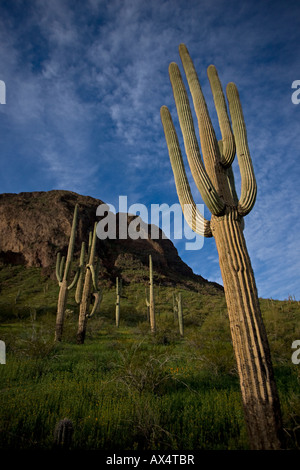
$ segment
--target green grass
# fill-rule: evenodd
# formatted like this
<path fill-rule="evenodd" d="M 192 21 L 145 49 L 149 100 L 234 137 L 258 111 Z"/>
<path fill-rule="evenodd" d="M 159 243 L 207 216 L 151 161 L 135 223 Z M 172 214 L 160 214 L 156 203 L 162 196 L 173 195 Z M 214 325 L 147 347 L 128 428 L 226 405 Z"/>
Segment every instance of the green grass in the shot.
<path fill-rule="evenodd" d="M 14 350 L 14 354 L 8 353 L 7 365 L 1 367 L 1 392 L 0 397 L 1 419 L 1 448 L 47 449 L 52 447 L 54 426 L 59 420 L 68 417 L 74 425 L 73 447 L 77 449 L 104 449 L 108 450 L 125 449 L 167 449 L 242 448 L 247 447 L 238 387 L 234 379 L 225 389 L 220 378 L 210 376 L 195 367 L 186 368 L 184 359 L 179 353 L 179 348 L 174 345 L 166 347 L 154 344 L 151 338 L 143 337 L 138 341 L 124 331 L 120 331 L 120 337 L 114 334 L 104 338 L 100 334 L 97 342 L 89 341 L 82 347 L 76 345 L 64 344 L 47 351 L 47 355 L 41 359 L 29 344 L 27 349 Z"/>
<path fill-rule="evenodd" d="M 105 288 L 100 313 L 89 320 L 85 345 L 76 345 L 78 307 L 70 294 L 62 344 L 54 345 L 55 310 L 58 290 L 57 283 L 41 277 L 39 270 L 10 267 L 0 269 L 1 292 L 0 297 L 0 338 L 7 343 L 7 364 L 0 367 L 0 449 L 52 449 L 55 424 L 63 418 L 71 419 L 75 428 L 71 448 L 81 450 L 204 450 L 248 449 L 248 445 L 235 362 L 232 347 L 224 297 L 207 286 L 196 289 L 181 288 L 186 336 L 180 338 L 172 309 L 173 288 L 157 284 L 155 290 L 157 317 L 157 335 L 151 336 L 146 318 L 145 284 L 125 284 L 121 304 L 121 321 L 118 329 L 114 325 L 115 289 Z M 299 449 L 300 403 L 299 390 L 300 366 L 291 363 L 291 343 L 300 338 L 299 321 L 299 303 L 291 300 L 281 302 L 261 299 L 262 312 L 268 333 L 289 449 Z"/>

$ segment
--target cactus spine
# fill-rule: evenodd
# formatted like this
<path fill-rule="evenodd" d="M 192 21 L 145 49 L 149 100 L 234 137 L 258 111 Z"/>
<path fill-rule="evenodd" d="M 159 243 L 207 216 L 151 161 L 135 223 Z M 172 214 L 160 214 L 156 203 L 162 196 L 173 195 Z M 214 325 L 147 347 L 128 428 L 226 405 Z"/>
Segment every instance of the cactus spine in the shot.
<path fill-rule="evenodd" d="M 76 204 L 73 216 L 73 219 L 67 254 L 67 260 L 65 257 L 61 257 L 61 253 L 57 253 L 56 272 L 56 276 L 60 287 L 58 300 L 56 322 L 55 337 L 55 341 L 61 341 L 62 336 L 64 319 L 65 311 L 67 303 L 68 295 L 69 290 L 71 290 L 77 282 L 79 273 L 77 271 L 72 282 L 69 284 L 70 277 L 71 273 L 71 267 L 73 259 L 76 229 L 77 228 L 78 210 L 78 205 Z"/>
<path fill-rule="evenodd" d="M 82 244 L 80 259 L 80 272 L 75 297 L 76 302 L 80 303 L 77 336 L 77 344 L 83 344 L 85 339 L 87 323 L 88 319 L 96 312 L 102 299 L 102 292 L 98 285 L 98 278 L 100 265 L 98 260 L 96 267 L 96 244 L 97 238 L 96 231 L 97 223 L 96 221 L 93 232 L 90 232 L 89 241 L 88 259 L 84 270 L 85 246 L 86 245 Z M 95 298 L 91 313 L 90 311 L 91 299 L 92 295 Z M 83 280 L 83 275 L 84 277 L 84 283 Z"/>
<path fill-rule="evenodd" d="M 120 301 L 122 293 L 122 279 L 119 280 L 118 276 L 116 279 L 116 326 L 119 327 L 120 315 Z"/>
<path fill-rule="evenodd" d="M 246 129 L 238 92 L 234 83 L 228 83 L 227 94 L 232 125 L 232 130 L 220 81 L 215 67 L 211 65 L 207 70 L 221 131 L 222 140 L 218 143 L 210 118 L 194 66 L 185 45 L 181 43 L 179 51 L 191 93 L 198 122 L 203 161 L 201 157 L 188 98 L 178 65 L 172 62 L 169 67 L 169 74 L 186 152 L 193 178 L 204 201 L 211 212 L 211 221 L 206 220 L 198 211 L 192 198 L 175 129 L 168 107 L 161 107 L 161 116 L 178 195 L 186 219 L 193 229 L 205 236 L 213 236 L 216 242 L 223 281 L 233 343 L 238 369 L 245 416 L 250 444 L 253 449 L 280 449 L 282 445 L 282 424 L 279 400 L 274 377 L 268 341 L 261 314 L 255 280 L 243 233 L 243 217 L 249 213 L 254 205 L 256 197 L 256 183 L 247 141 Z M 231 167 L 236 152 L 241 175 L 241 194 L 238 201 Z M 184 204 L 189 204 L 189 212 L 185 210 Z"/>

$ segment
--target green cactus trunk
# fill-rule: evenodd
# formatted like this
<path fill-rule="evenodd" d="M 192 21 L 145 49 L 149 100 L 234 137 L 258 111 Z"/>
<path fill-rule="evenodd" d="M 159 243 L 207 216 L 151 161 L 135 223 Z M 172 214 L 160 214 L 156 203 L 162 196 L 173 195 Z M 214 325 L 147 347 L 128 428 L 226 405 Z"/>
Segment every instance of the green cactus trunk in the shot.
<path fill-rule="evenodd" d="M 78 213 L 78 205 L 76 204 L 74 211 L 70 238 L 68 248 L 67 258 L 65 261 L 65 257 L 61 257 L 59 252 L 57 256 L 56 271 L 56 276 L 60 287 L 58 300 L 56 321 L 55 334 L 55 341 L 59 342 L 62 338 L 64 319 L 65 311 L 67 303 L 68 297 L 68 293 L 74 286 L 78 280 L 79 272 L 76 273 L 72 282 L 69 285 L 69 281 L 71 273 L 71 267 L 73 259 L 73 255 L 75 242 L 75 237 L 77 225 Z"/>
<path fill-rule="evenodd" d="M 279 449 L 283 447 L 281 410 L 273 370 L 269 345 L 261 314 L 255 280 L 243 233 L 243 219 L 252 209 L 255 203 L 257 188 L 247 140 L 245 123 L 237 89 L 232 82 L 226 88 L 233 133 L 231 126 L 221 85 L 215 66 L 209 66 L 207 71 L 212 91 L 222 136 L 222 140 L 218 143 L 210 118 L 194 66 L 185 45 L 181 44 L 179 48 L 180 55 L 191 93 L 198 122 L 203 161 L 196 136 L 189 101 L 179 68 L 175 63 L 170 64 L 169 73 L 186 152 L 193 178 L 203 200 L 211 212 L 211 221 L 206 220 L 195 205 L 187 178 L 176 132 L 169 110 L 164 105 L 161 109 L 161 116 L 178 195 L 186 219 L 193 230 L 202 235 L 215 238 L 223 281 L 234 350 L 239 374 L 241 390 L 250 445 L 254 449 Z M 241 194 L 239 200 L 235 189 L 233 172 L 231 166 L 236 154 L 238 159 L 241 177 Z M 185 211 L 185 204 L 189 205 L 189 210 Z"/>
<path fill-rule="evenodd" d="M 116 325 L 117 329 L 119 327 L 120 317 L 120 304 L 122 285 L 122 280 L 119 280 L 118 276 L 116 279 Z"/>
<path fill-rule="evenodd" d="M 218 250 L 220 267 L 223 281 L 233 344 L 239 376 L 245 416 L 250 441 L 253 449 L 277 449 L 281 446 L 279 437 L 281 430 L 280 406 L 275 384 L 270 351 L 266 333 L 261 314 L 254 276 L 238 214 L 231 211 L 222 217 L 212 217 L 211 226 Z"/>
<path fill-rule="evenodd" d="M 102 299 L 102 294 L 98 288 L 98 278 L 100 263 L 95 268 L 96 246 L 97 237 L 96 233 L 97 223 L 95 223 L 93 232 L 90 232 L 89 241 L 88 263 L 85 268 L 85 275 L 83 287 L 79 284 L 82 282 L 84 270 L 83 270 L 85 246 L 82 244 L 80 259 L 79 279 L 75 297 L 76 303 L 80 302 L 79 313 L 77 336 L 77 344 L 83 344 L 85 339 L 88 318 L 90 318 L 96 311 Z M 93 293 L 95 299 L 93 308 L 90 314 L 91 299 Z"/>
<path fill-rule="evenodd" d="M 177 306 L 178 318 L 179 332 L 181 337 L 185 336 L 184 335 L 184 328 L 183 317 L 182 306 L 182 302 L 181 293 L 179 293 L 177 297 L 177 302 L 178 308 Z"/>
<path fill-rule="evenodd" d="M 85 268 L 85 242 L 82 242 L 81 249 L 79 265 L 78 271 L 79 271 L 78 281 L 77 282 L 75 294 L 75 300 L 77 304 L 80 304 L 82 296 L 84 280 Z"/>
<path fill-rule="evenodd" d="M 72 438 L 74 430 L 72 421 L 66 418 L 57 423 L 57 424 L 54 431 L 54 435 L 53 450 L 69 450 L 71 446 L 72 442 Z"/>
<path fill-rule="evenodd" d="M 153 269 L 152 258 L 150 254 L 149 256 L 149 286 L 150 284 L 149 293 L 149 311 L 150 323 L 151 333 L 155 334 L 156 330 L 155 311 L 154 298 L 154 294 L 153 273 Z"/>
<path fill-rule="evenodd" d="M 145 302 L 147 310 L 146 316 L 147 320 L 147 322 L 150 322 L 150 303 L 148 299 L 147 290 L 147 288 L 145 288 Z"/>
<path fill-rule="evenodd" d="M 63 280 L 60 287 L 58 299 L 57 310 L 55 336 L 55 341 L 61 341 L 63 329 L 64 319 L 65 313 L 68 297 L 68 287 L 67 280 Z"/>
<path fill-rule="evenodd" d="M 174 322 L 175 323 L 177 323 L 178 315 L 178 308 L 177 301 L 175 293 L 172 294 L 173 306 Z"/>
<path fill-rule="evenodd" d="M 90 269 L 87 269 L 86 272 L 82 293 L 79 311 L 79 315 L 77 335 L 77 344 L 83 344 L 85 340 L 87 323 L 91 302 L 92 278 L 92 274 Z"/>

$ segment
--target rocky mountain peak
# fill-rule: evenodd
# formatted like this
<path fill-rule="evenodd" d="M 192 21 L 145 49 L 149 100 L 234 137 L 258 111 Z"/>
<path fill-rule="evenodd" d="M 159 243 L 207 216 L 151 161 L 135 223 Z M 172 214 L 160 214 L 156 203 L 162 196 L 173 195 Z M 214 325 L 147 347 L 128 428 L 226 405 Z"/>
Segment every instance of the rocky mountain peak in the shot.
<path fill-rule="evenodd" d="M 97 220 L 96 213 L 97 207 L 104 203 L 99 199 L 80 195 L 73 192 L 61 190 L 54 190 L 45 192 L 25 192 L 17 194 L 8 193 L 0 195 L 0 259 L 2 263 L 19 264 L 44 268 L 44 272 L 49 274 L 53 272 L 57 251 L 66 254 L 71 230 L 74 208 L 78 203 L 78 222 L 75 249 L 75 256 L 79 256 L 81 241 L 88 241 L 88 235 Z M 113 279 L 116 275 L 122 275 L 126 278 L 126 270 L 128 266 L 137 271 L 148 265 L 149 254 L 151 254 L 156 271 L 160 272 L 173 282 L 180 278 L 201 282 L 208 282 L 199 275 L 195 275 L 190 267 L 181 260 L 176 249 L 171 240 L 164 238 L 159 228 L 159 239 L 150 239 L 150 226 L 142 222 L 139 229 L 149 234 L 148 238 L 104 240 L 97 240 L 97 251 L 101 261 L 104 275 Z M 137 216 L 127 215 L 127 223 L 130 224 Z M 116 214 L 117 234 L 120 214 Z"/>

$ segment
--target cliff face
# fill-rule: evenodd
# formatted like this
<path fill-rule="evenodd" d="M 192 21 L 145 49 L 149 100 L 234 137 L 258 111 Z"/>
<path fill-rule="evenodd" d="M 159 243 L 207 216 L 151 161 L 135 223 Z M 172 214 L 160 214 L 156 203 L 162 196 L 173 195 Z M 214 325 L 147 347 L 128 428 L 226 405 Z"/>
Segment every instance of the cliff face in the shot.
<path fill-rule="evenodd" d="M 14 194 L 0 194 L 0 254 L 2 261 L 14 264 L 22 264 L 29 266 L 49 267 L 53 265 L 57 251 L 64 250 L 67 245 L 71 229 L 74 208 L 76 203 L 80 203 L 80 218 L 78 226 L 78 239 L 86 239 L 86 232 L 91 224 L 91 220 L 95 220 L 95 206 L 102 203 L 89 197 L 85 197 L 66 191 L 52 191 L 48 192 L 37 192 Z"/>
<path fill-rule="evenodd" d="M 37 192 L 0 195 L 0 259 L 2 263 L 18 264 L 42 267 L 47 274 L 53 273 L 57 251 L 59 251 L 66 255 L 75 204 L 79 205 L 79 215 L 75 251 L 78 256 L 82 241 L 88 241 L 88 234 L 96 221 L 101 220 L 96 215 L 96 208 L 103 203 L 101 200 L 67 191 L 55 190 L 47 192 Z M 113 278 L 121 274 L 126 280 L 126 271 L 137 272 L 148 266 L 148 257 L 151 253 L 155 270 L 161 273 L 172 282 L 183 278 L 199 282 L 208 282 L 200 276 L 196 275 L 181 259 L 171 240 L 162 238 L 162 233 L 160 230 L 160 238 L 154 240 L 150 238 L 133 240 L 129 239 L 121 240 L 97 240 L 97 250 L 102 262 L 102 276 Z M 149 233 L 150 226 L 143 223 L 141 229 Z M 131 222 L 135 217 L 128 216 L 127 223 Z M 116 221 L 118 234 L 118 215 Z"/>

